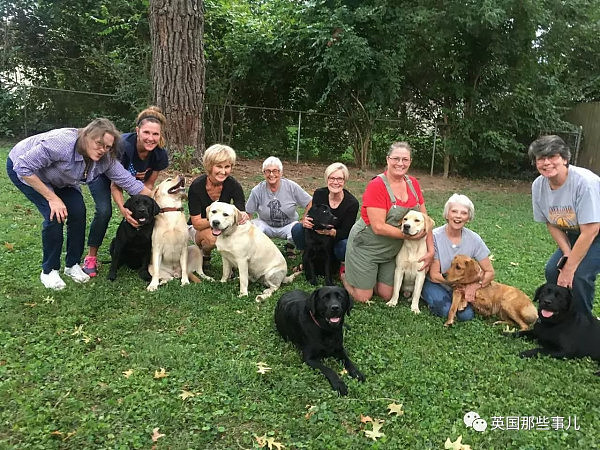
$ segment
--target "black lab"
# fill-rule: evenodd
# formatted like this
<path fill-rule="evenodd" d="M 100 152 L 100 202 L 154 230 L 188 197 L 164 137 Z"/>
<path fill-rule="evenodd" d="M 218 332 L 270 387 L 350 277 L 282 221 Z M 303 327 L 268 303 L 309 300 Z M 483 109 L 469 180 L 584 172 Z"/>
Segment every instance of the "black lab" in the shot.
<path fill-rule="evenodd" d="M 588 356 L 594 360 L 600 362 L 600 322 L 591 313 L 578 311 L 574 306 L 571 289 L 548 283 L 541 286 L 536 290 L 534 300 L 539 302 L 538 309 L 538 319 L 532 330 L 517 332 L 517 335 L 536 340 L 540 347 L 525 351 L 519 354 L 523 357 L 533 357 L 539 354 L 547 355 L 557 358 L 580 358 Z M 600 376 L 600 371 L 595 374 Z"/>
<path fill-rule="evenodd" d="M 333 285 L 333 275 L 339 268 L 339 263 L 336 259 L 333 253 L 334 241 L 334 237 L 317 233 L 316 230 L 325 230 L 334 228 L 337 219 L 332 213 L 328 205 L 319 204 L 311 206 L 306 216 L 312 217 L 313 229 L 304 228 L 305 242 L 305 248 L 303 256 L 303 268 L 307 281 L 313 285 L 317 285 L 317 275 L 325 276 L 325 285 Z"/>
<path fill-rule="evenodd" d="M 143 195 L 133 195 L 125 202 L 124 207 L 130 210 L 133 218 L 137 220 L 140 225 L 137 229 L 123 219 L 118 228 L 115 237 L 110 244 L 110 252 L 112 259 L 108 277 L 111 282 L 117 278 L 117 269 L 124 265 L 138 271 L 139 276 L 145 281 L 150 281 L 151 277 L 148 271 L 148 267 L 151 258 L 152 236 L 154 225 L 154 218 L 160 211 L 159 205 L 151 197 Z"/>
<path fill-rule="evenodd" d="M 277 330 L 286 341 L 290 341 L 301 350 L 304 362 L 314 369 L 319 369 L 329 381 L 333 389 L 341 395 L 347 395 L 348 390 L 346 385 L 333 370 L 323 364 L 322 359 L 328 357 L 334 357 L 342 361 L 346 370 L 351 377 L 364 381 L 365 377 L 354 365 L 350 359 L 343 345 L 343 330 L 344 316 L 349 315 L 354 302 L 343 287 L 321 287 L 310 294 L 297 290 L 291 291 L 282 295 L 277 304 L 274 316 Z"/>

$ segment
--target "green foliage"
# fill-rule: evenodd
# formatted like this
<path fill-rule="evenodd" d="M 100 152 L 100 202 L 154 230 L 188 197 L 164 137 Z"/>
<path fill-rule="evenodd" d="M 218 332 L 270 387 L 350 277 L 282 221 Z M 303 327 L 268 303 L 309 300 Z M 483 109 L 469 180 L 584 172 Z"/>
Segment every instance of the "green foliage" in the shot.
<path fill-rule="evenodd" d="M 338 398 L 322 375 L 304 365 L 297 350 L 277 336 L 273 323 L 273 308 L 281 293 L 296 288 L 310 291 L 312 287 L 300 278 L 260 305 L 251 300 L 263 287 L 252 282 L 249 298 L 238 298 L 237 280 L 232 283 L 204 282 L 183 287 L 175 280 L 150 294 L 135 273 L 123 268 L 113 284 L 106 279 L 107 266 L 103 266 L 98 277 L 81 286 L 67 280 L 67 288 L 59 293 L 44 289 L 38 279 L 41 254 L 39 214 L 1 172 L 0 177 L 0 228 L 3 232 L 0 249 L 0 403 L 0 448 L 151 448 L 153 428 L 164 434 L 155 445 L 167 448 L 257 448 L 255 436 L 268 435 L 289 448 L 442 448 L 446 438 L 460 436 L 474 448 L 507 449 L 594 448 L 599 440 L 596 364 L 588 359 L 565 361 L 543 357 L 526 361 L 517 355 L 533 344 L 503 336 L 491 319 L 476 319 L 447 329 L 425 309 L 416 317 L 404 302 L 391 309 L 378 300 L 371 306 L 356 304 L 349 318 L 344 340 L 351 356 L 367 378 L 363 384 L 343 375 L 349 387 L 349 397 Z M 543 265 L 555 246 L 543 226 L 532 221 L 530 195 L 506 189 L 493 192 L 474 191 L 466 184 L 463 190 L 476 204 L 476 216 L 470 227 L 480 233 L 492 251 L 497 280 L 521 287 L 529 296 L 543 279 Z M 491 430 L 492 416 L 576 417 L 580 430 Z M 375 443 L 364 436 L 360 414 L 382 419 L 385 438 Z M 425 194 L 430 214 L 441 225 L 442 206 L 451 192 L 430 189 Z M 467 411 L 477 411 L 489 424 L 484 434 L 465 427 L 463 417 Z M 388 416 L 387 405 L 393 402 L 404 404 L 404 416 Z M 222 264 L 216 252 L 209 274 L 218 278 Z M 104 243 L 114 236 L 118 221 L 116 210 Z M 263 362 L 272 369 L 263 375 L 257 373 L 257 362 Z M 108 245 L 100 247 L 100 260 L 109 260 Z M 94 210 L 89 193 L 83 188 L 89 211 Z M 329 359 L 326 364 L 340 372 L 340 363 Z M 169 376 L 153 378 L 162 367 Z M 365 187 L 354 184 L 351 189 L 357 194 Z M 194 395 L 184 400 L 180 395 L 185 391 Z M 0 153 L 5 160 L 7 148 Z"/>

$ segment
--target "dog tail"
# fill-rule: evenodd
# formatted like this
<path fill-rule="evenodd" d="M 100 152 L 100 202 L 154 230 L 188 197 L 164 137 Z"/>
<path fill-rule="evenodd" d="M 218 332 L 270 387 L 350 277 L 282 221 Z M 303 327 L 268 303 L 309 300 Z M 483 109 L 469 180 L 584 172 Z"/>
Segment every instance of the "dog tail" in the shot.
<path fill-rule="evenodd" d="M 298 276 L 302 274 L 302 270 L 298 272 L 292 273 L 291 275 L 287 276 L 283 279 L 282 284 L 288 284 L 292 282 Z"/>
<path fill-rule="evenodd" d="M 201 279 L 198 277 L 192 272 L 191 271 L 188 275 L 189 280 L 195 283 L 201 283 Z"/>

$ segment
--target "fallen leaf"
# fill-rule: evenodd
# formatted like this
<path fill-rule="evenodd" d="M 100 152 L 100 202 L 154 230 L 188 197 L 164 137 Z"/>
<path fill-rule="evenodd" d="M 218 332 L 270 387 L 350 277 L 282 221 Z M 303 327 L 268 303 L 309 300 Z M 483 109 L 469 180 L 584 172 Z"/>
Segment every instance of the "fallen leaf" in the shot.
<path fill-rule="evenodd" d="M 83 324 L 74 327 L 74 331 L 70 334 L 73 336 L 79 335 L 83 333 Z"/>
<path fill-rule="evenodd" d="M 387 407 L 389 411 L 388 415 L 391 414 L 395 413 L 396 415 L 400 416 L 404 414 L 404 412 L 402 409 L 403 405 L 401 404 L 392 403 L 387 405 Z"/>
<path fill-rule="evenodd" d="M 55 299 L 51 296 L 48 296 L 44 298 L 44 303 L 49 304 L 53 304 L 55 303 Z"/>
<path fill-rule="evenodd" d="M 12 252 L 14 249 L 14 243 L 5 242 L 4 245 L 7 250 L 7 251 Z"/>
<path fill-rule="evenodd" d="M 519 266 L 519 263 L 517 262 L 510 262 L 509 264 L 513 266 Z"/>
<path fill-rule="evenodd" d="M 265 374 L 272 369 L 265 364 L 267 363 L 262 362 L 258 362 L 257 365 L 257 373 L 264 374 Z"/>
<path fill-rule="evenodd" d="M 286 447 L 284 445 L 279 442 L 276 442 L 274 437 L 271 437 L 267 438 L 265 433 L 265 435 L 261 436 L 260 437 L 255 435 L 255 437 L 260 448 L 264 448 L 266 446 L 271 450 L 275 447 L 279 450 Z"/>
<path fill-rule="evenodd" d="M 376 419 L 372 421 L 373 429 L 374 430 L 363 430 L 366 436 L 371 439 L 375 441 L 379 438 L 386 436 L 385 435 L 385 434 L 380 432 L 384 422 L 383 420 Z"/>
<path fill-rule="evenodd" d="M 306 414 L 305 413 L 305 418 L 308 420 L 313 415 L 317 412 L 318 408 L 316 406 L 312 405 L 306 405 L 306 407 L 308 410 Z"/>
<path fill-rule="evenodd" d="M 344 367 L 339 373 L 340 376 L 343 376 L 348 374 L 348 372 Z"/>
<path fill-rule="evenodd" d="M 471 450 L 471 446 L 470 445 L 462 444 L 462 435 L 459 435 L 459 436 L 455 442 L 452 442 L 449 437 L 445 442 L 444 447 L 447 450 Z"/>
<path fill-rule="evenodd" d="M 164 378 L 168 376 L 168 372 L 166 372 L 164 368 L 163 369 L 161 366 L 160 371 L 155 371 L 154 376 L 155 380 L 156 379 Z"/>
<path fill-rule="evenodd" d="M 83 338 L 81 340 L 85 343 L 89 343 L 91 341 L 91 337 L 88 335 L 84 333 Z"/>
<path fill-rule="evenodd" d="M 497 224 L 495 226 L 500 229 L 502 229 L 502 227 Z"/>
<path fill-rule="evenodd" d="M 158 433 L 159 429 L 158 427 L 153 429 L 152 440 L 153 442 L 157 442 L 158 439 L 165 436 L 165 434 Z"/>
<path fill-rule="evenodd" d="M 122 374 L 126 377 L 124 378 L 128 378 L 135 372 L 132 369 L 128 369 L 128 370 L 122 372 Z"/>
<path fill-rule="evenodd" d="M 24 306 L 27 306 L 32 308 L 38 305 L 34 302 L 31 303 L 24 303 Z"/>
<path fill-rule="evenodd" d="M 488 258 L 490 261 L 494 261 L 495 260 L 495 256 L 492 254 L 491 253 L 488 257 Z"/>
<path fill-rule="evenodd" d="M 181 397 L 183 401 L 188 400 L 186 399 L 194 397 L 197 395 L 192 392 L 186 390 L 182 390 L 182 393 L 178 396 Z"/>
<path fill-rule="evenodd" d="M 371 422 L 373 421 L 371 417 L 369 416 L 365 416 L 361 414 L 360 417 L 360 422 L 363 423 Z"/>
<path fill-rule="evenodd" d="M 125 350 L 121 350 L 120 353 L 121 356 L 125 358 L 129 356 L 129 355 Z"/>

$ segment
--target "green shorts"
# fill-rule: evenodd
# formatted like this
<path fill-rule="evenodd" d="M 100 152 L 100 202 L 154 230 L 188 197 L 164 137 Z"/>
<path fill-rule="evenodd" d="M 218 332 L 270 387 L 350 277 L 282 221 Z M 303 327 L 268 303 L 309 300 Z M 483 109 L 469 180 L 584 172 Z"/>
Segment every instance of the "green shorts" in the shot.
<path fill-rule="evenodd" d="M 403 243 L 402 239 L 395 239 L 388 237 L 375 235 L 370 227 L 359 221 L 353 227 L 349 235 L 345 258 L 345 278 L 347 283 L 359 289 L 373 289 L 378 282 L 391 286 L 394 284 L 395 258 Z"/>

